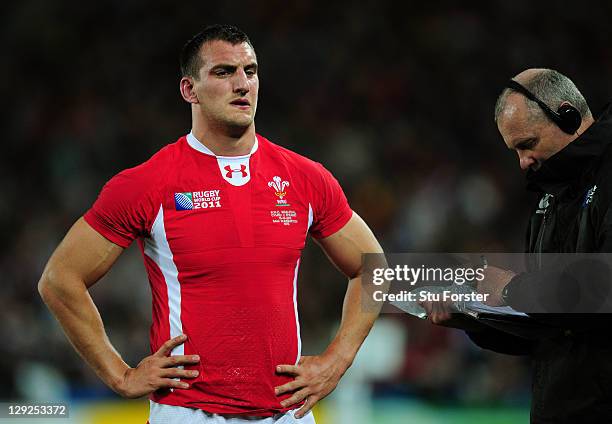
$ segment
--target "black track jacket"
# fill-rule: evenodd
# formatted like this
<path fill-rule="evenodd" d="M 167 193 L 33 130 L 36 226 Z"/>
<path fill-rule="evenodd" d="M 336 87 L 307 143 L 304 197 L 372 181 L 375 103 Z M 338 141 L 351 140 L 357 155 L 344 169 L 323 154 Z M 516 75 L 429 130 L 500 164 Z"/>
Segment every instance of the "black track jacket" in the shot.
<path fill-rule="evenodd" d="M 538 191 L 541 196 L 531 218 L 527 234 L 527 252 L 531 254 L 527 272 L 516 277 L 511 281 L 508 291 L 508 304 L 518 310 L 532 312 L 536 301 L 540 301 L 540 309 L 547 299 L 563 296 L 571 303 L 572 299 L 610 299 L 610 286 L 594 286 L 593 278 L 573 284 L 545 273 L 538 263 L 538 253 L 612 252 L 612 106 L 608 106 L 599 119 L 574 141 L 544 162 L 538 171 L 528 171 L 528 189 Z M 467 333 L 479 347 L 502 353 L 518 355 L 530 355 L 533 361 L 531 422 L 539 424 L 588 423 L 612 423 L 612 314 L 537 313 L 531 316 L 552 328 L 551 334 L 530 340 L 517 337 L 493 329 Z M 599 271 L 591 269 L 592 275 L 603 275 Z"/>

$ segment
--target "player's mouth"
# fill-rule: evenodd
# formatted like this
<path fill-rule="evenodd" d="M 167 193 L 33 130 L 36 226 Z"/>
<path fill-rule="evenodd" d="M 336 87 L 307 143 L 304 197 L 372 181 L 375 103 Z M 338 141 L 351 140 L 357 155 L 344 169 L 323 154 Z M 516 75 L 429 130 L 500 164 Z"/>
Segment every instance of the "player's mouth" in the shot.
<path fill-rule="evenodd" d="M 246 110 L 250 108 L 250 103 L 247 99 L 243 98 L 239 99 L 237 99 L 229 103 L 232 105 L 242 110 Z"/>

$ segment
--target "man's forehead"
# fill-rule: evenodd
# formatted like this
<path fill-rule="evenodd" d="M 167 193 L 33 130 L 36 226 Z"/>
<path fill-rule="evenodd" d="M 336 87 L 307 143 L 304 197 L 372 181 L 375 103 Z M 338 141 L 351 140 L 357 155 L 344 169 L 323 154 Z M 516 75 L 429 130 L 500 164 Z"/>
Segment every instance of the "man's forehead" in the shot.
<path fill-rule="evenodd" d="M 535 130 L 533 121 L 530 117 L 527 105 L 524 98 L 518 92 L 509 94 L 504 107 L 498 119 L 498 128 L 507 145 L 511 147 L 515 145 L 522 140 L 533 136 Z"/>
<path fill-rule="evenodd" d="M 520 94 L 515 92 L 510 92 L 507 97 L 501 114 L 501 117 L 505 119 L 516 120 L 527 118 L 527 105 L 524 97 Z"/>
<path fill-rule="evenodd" d="M 503 109 L 498 118 L 498 123 L 500 128 L 503 127 L 508 129 L 517 130 L 523 129 L 531 126 L 531 121 L 529 111 L 526 103 L 524 97 L 517 93 L 510 93 L 507 98 Z"/>
<path fill-rule="evenodd" d="M 226 41 L 218 40 L 214 40 L 204 43 L 200 51 L 200 55 L 203 60 L 205 66 L 211 67 L 220 63 L 238 65 L 243 65 L 257 62 L 255 53 L 253 49 L 249 44 L 245 42 L 234 44 Z"/>

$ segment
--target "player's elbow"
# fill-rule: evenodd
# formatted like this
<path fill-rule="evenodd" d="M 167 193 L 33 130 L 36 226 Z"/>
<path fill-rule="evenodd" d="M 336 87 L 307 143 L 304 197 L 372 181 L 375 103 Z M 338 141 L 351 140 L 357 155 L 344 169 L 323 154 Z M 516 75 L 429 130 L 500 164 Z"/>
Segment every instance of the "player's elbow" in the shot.
<path fill-rule="evenodd" d="M 55 291 L 54 287 L 53 278 L 54 274 L 47 267 L 44 271 L 39 281 L 37 286 L 38 292 L 44 302 L 48 304 Z"/>
<path fill-rule="evenodd" d="M 64 287 L 66 279 L 60 271 L 51 266 L 47 266 L 44 271 L 38 283 L 38 292 L 44 302 L 49 306 L 57 300 L 60 300 L 66 292 L 66 287 Z"/>

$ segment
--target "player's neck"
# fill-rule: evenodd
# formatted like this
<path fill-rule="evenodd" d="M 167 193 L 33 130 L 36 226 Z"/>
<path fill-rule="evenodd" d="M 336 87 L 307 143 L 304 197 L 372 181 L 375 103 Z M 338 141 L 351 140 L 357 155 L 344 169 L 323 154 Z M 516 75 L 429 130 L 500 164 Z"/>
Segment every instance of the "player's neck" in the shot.
<path fill-rule="evenodd" d="M 226 129 L 205 127 L 198 125 L 194 121 L 192 132 L 196 139 L 218 156 L 240 156 L 249 154 L 253 147 L 255 141 L 256 135 L 254 123 L 244 130 L 233 132 Z"/>

